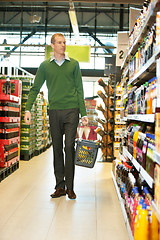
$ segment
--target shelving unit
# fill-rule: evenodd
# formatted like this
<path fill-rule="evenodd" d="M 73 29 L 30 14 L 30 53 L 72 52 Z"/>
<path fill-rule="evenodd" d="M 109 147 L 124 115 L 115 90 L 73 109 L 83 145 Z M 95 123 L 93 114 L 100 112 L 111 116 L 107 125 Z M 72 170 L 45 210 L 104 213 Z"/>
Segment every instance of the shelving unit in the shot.
<path fill-rule="evenodd" d="M 103 108 L 101 104 L 100 107 L 97 107 L 97 110 L 103 111 L 104 119 L 98 120 L 97 121 L 102 123 L 102 127 L 104 128 L 98 127 L 95 131 L 102 137 L 100 141 L 101 143 L 102 157 L 103 161 L 107 161 L 111 162 L 115 157 L 114 156 L 114 124 L 115 126 L 114 115 L 115 105 L 114 88 L 116 79 L 114 74 L 110 74 L 107 81 L 105 83 L 101 77 L 98 81 L 98 84 L 104 89 L 105 93 L 104 94 L 101 90 L 96 93 L 102 98 L 104 106 Z"/>
<path fill-rule="evenodd" d="M 133 44 L 130 48 L 127 54 L 124 59 L 123 63 L 121 67 L 121 69 L 124 69 L 128 64 L 132 57 L 135 53 L 137 50 L 139 46 L 143 41 L 144 40 L 144 36 L 146 36 L 148 31 L 149 31 L 149 27 L 152 26 L 155 20 L 156 13 L 160 10 L 160 5 L 159 0 L 154 0 L 149 6 L 148 13 L 146 17 L 145 21 L 138 35 Z"/>
<path fill-rule="evenodd" d="M 0 81 L 0 181 L 2 180 L 19 168 L 19 162 L 20 158 L 19 154 L 20 150 L 20 109 L 21 85 L 21 81 L 17 79 L 10 79 L 8 85 L 9 87 L 7 91 L 6 88 L 6 80 L 3 76 Z"/>
<path fill-rule="evenodd" d="M 160 63 L 160 44 L 153 48 L 153 54 L 147 61 L 140 69 L 139 66 L 138 58 L 136 54 L 140 48 L 145 39 L 156 20 L 156 15 L 160 8 L 160 0 L 155 0 L 150 3 L 145 21 L 131 47 L 130 47 L 128 52 L 121 67 L 122 72 L 122 76 L 121 87 L 124 87 L 123 95 L 121 98 L 122 103 L 124 103 L 124 109 L 122 113 L 121 121 L 126 123 L 126 125 L 133 123 L 138 123 L 142 125 L 142 123 L 146 123 L 147 126 L 154 126 L 156 119 L 156 113 L 147 110 L 147 113 L 151 114 L 144 114 L 145 112 L 136 109 L 135 114 L 130 114 L 133 112 L 131 107 L 127 109 L 126 105 L 129 101 L 129 96 L 131 96 L 133 89 L 134 94 L 138 93 L 141 86 L 147 86 L 144 84 L 149 84 L 154 81 L 153 77 L 156 77 L 157 83 L 157 107 L 160 107 L 160 100 L 159 96 L 160 92 L 159 86 L 160 80 L 160 73 L 159 69 Z M 132 149 L 128 151 L 128 146 L 124 146 L 122 143 L 123 147 L 120 154 L 119 152 L 119 159 L 125 162 L 128 158 L 132 163 L 134 167 L 135 167 L 139 174 L 145 181 L 153 192 L 155 185 L 155 180 L 151 177 L 154 174 L 146 168 L 146 170 L 140 165 L 138 161 L 134 158 L 135 154 L 131 155 Z M 123 199 L 121 199 L 121 195 L 113 173 L 112 174 L 113 179 L 121 207 L 123 212 L 125 208 L 124 206 Z M 157 200 L 157 205 L 155 204 L 156 198 L 154 203 L 152 200 L 152 209 L 160 223 L 160 209 L 157 208 L 159 202 Z M 159 165 L 160 165 L 160 154 L 154 151 L 153 156 L 153 161 Z M 130 239 L 133 239 L 132 233 L 131 234 L 129 229 L 129 235 Z M 133 59 L 137 60 L 134 63 L 134 67 L 132 68 Z M 125 222 L 126 222 L 126 215 L 123 213 Z M 135 100 L 137 96 L 135 94 L 135 99 L 133 97 L 133 104 Z M 139 114 L 139 112 L 143 112 L 143 114 Z M 134 91 L 138 89 L 136 93 Z M 138 68 L 133 68 L 136 66 Z"/>
<path fill-rule="evenodd" d="M 154 158 L 158 165 L 159 164 L 160 166 L 160 154 L 155 151 L 154 151 L 153 155 L 154 153 Z"/>
<path fill-rule="evenodd" d="M 129 114 L 126 119 L 126 121 L 131 120 L 140 121 L 141 122 L 154 123 L 155 121 L 155 114 L 142 114 L 144 115 L 140 114 L 132 114 L 134 115 Z"/>
<path fill-rule="evenodd" d="M 41 153 L 51 146 L 51 137 L 49 131 L 49 120 L 47 115 L 47 109 L 43 109 L 44 102 L 41 102 L 45 99 L 41 99 L 40 94 L 37 98 L 37 102 L 39 96 L 40 100 L 40 106 L 36 105 L 36 101 L 33 105 L 31 112 L 31 125 L 27 125 L 24 121 L 25 106 L 28 98 L 29 91 L 33 84 L 34 79 L 34 75 L 33 75 L 21 68 L 16 66 L 8 60 L 4 59 L 1 63 L 2 65 L 1 70 L 1 74 L 5 76 L 9 76 L 14 79 L 16 78 L 20 80 L 22 84 L 22 92 L 19 97 L 12 95 L 2 96 L 1 100 L 13 101 L 16 102 L 20 100 L 21 106 L 20 110 L 21 110 L 20 118 L 16 118 L 8 117 L 10 118 L 5 117 L 5 119 L 0 117 L 0 121 L 7 121 L 11 123 L 19 120 L 20 126 L 20 150 L 19 148 L 20 156 L 20 160 L 29 160 L 36 155 Z M 38 107 L 40 107 L 40 111 L 38 111 Z M 47 103 L 45 103 L 46 107 L 47 108 Z"/>
<path fill-rule="evenodd" d="M 160 223 L 160 212 L 154 202 L 153 200 L 152 202 L 152 210 L 154 211 L 155 215 L 157 218 Z"/>

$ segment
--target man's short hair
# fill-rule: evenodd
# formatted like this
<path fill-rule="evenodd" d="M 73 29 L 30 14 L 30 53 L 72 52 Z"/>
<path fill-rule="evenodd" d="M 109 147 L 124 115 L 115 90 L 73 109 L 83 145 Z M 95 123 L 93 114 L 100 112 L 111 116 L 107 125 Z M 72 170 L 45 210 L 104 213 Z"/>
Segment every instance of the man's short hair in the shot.
<path fill-rule="evenodd" d="M 55 43 L 55 39 L 57 36 L 62 37 L 63 37 L 65 36 L 61 33 L 54 33 L 56 34 L 52 35 L 51 39 L 51 43 L 54 44 Z"/>

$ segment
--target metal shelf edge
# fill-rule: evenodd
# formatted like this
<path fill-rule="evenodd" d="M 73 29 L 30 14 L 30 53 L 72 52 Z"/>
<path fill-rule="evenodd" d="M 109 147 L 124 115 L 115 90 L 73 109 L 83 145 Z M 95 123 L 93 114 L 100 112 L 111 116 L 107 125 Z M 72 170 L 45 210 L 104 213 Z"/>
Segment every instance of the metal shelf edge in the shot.
<path fill-rule="evenodd" d="M 160 222 L 160 211 L 159 210 L 153 200 L 152 202 L 152 209 L 159 222 Z"/>

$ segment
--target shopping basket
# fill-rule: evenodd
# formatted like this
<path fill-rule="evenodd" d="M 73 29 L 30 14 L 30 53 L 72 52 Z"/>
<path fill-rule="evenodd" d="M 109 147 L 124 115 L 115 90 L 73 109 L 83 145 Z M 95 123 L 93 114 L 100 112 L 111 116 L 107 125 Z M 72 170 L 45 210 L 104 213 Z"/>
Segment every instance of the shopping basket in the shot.
<path fill-rule="evenodd" d="M 100 146 L 100 144 L 96 142 L 87 140 L 81 140 L 77 139 L 76 142 L 77 143 L 75 157 L 75 163 L 76 165 L 91 168 L 93 168 L 97 157 L 98 149 Z"/>

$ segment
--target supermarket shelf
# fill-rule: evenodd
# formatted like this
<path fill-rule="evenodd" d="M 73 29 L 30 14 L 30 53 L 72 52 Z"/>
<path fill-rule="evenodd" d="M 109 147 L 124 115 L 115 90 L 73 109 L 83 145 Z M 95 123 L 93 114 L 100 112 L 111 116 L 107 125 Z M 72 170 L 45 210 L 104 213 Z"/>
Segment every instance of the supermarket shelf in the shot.
<path fill-rule="evenodd" d="M 129 80 L 128 85 L 132 84 L 133 85 L 142 80 L 139 79 L 145 79 L 146 75 L 148 77 L 152 77 L 153 73 L 151 72 L 156 69 L 156 60 L 157 58 L 160 54 L 160 47 L 157 47 L 155 50 L 155 54 L 148 60 L 146 64 L 144 64 L 140 70 Z"/>
<path fill-rule="evenodd" d="M 124 71 L 123 77 L 125 78 L 129 73 L 129 67 L 126 67 Z"/>
<path fill-rule="evenodd" d="M 152 209 L 159 222 L 160 222 L 160 210 L 159 210 L 153 200 L 152 202 Z"/>
<path fill-rule="evenodd" d="M 0 122 L 15 122 L 20 123 L 20 117 L 0 117 Z"/>
<path fill-rule="evenodd" d="M 16 162 L 11 165 L 11 166 L 3 168 L 0 168 L 0 182 L 3 180 L 19 168 L 19 161 Z"/>
<path fill-rule="evenodd" d="M 0 97 L 1 100 L 10 101 L 19 102 L 20 100 L 20 98 L 16 96 L 12 95 L 7 95 L 1 94 Z"/>
<path fill-rule="evenodd" d="M 154 159 L 160 166 L 160 154 L 158 152 L 154 151 L 153 154 Z"/>
<path fill-rule="evenodd" d="M 116 182 L 115 177 L 112 171 L 111 172 L 112 177 L 115 187 L 117 193 L 121 208 L 123 215 L 123 216 L 127 230 L 128 231 L 129 239 L 132 240 L 134 239 L 132 234 L 130 226 L 126 212 L 124 205 L 123 200 L 121 197 L 119 190 L 119 189 Z"/>
<path fill-rule="evenodd" d="M 155 114 L 131 114 L 127 116 L 127 119 L 130 120 L 135 120 L 145 122 L 154 123 L 155 121 Z"/>
<path fill-rule="evenodd" d="M 150 176 L 145 170 L 136 160 L 128 151 L 126 147 L 123 147 L 123 154 L 130 159 L 130 160 L 133 164 L 137 170 L 141 175 L 147 183 L 151 189 L 153 186 L 153 180 Z"/>
<path fill-rule="evenodd" d="M 123 95 L 122 98 L 123 100 L 127 98 L 128 97 L 128 93 L 127 93 Z"/>
<path fill-rule="evenodd" d="M 115 122 L 115 124 L 127 124 L 124 122 Z"/>
<path fill-rule="evenodd" d="M 140 31 L 138 35 L 133 44 L 129 50 L 128 53 L 125 58 L 122 64 L 121 69 L 125 68 L 128 64 L 128 63 L 133 56 L 137 50 L 139 46 L 143 41 L 144 40 L 144 36 L 146 35 L 149 28 L 149 27 L 153 25 L 155 17 L 156 12 L 159 10 L 159 0 L 155 0 L 149 5 L 149 9 L 148 14 L 146 17 L 146 18 L 145 22 Z"/>
<path fill-rule="evenodd" d="M 123 117 L 122 121 L 126 122 L 127 121 L 127 117 Z"/>

